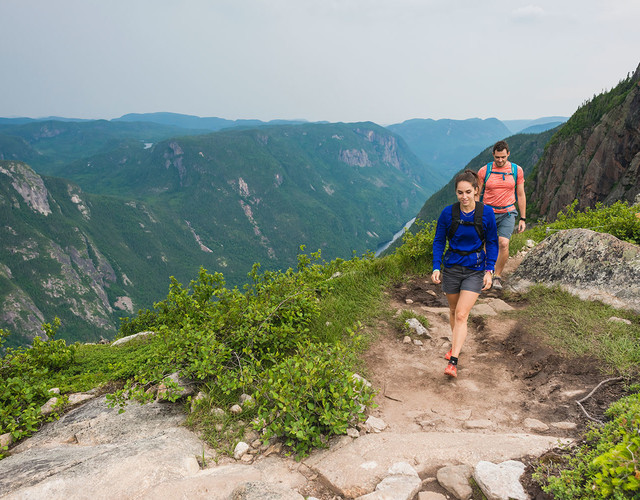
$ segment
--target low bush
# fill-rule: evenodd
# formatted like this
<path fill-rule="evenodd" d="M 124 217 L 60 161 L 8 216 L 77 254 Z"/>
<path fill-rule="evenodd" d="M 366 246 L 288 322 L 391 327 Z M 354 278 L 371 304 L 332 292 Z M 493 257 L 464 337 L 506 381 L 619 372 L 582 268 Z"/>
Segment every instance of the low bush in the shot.
<path fill-rule="evenodd" d="M 422 221 L 415 222 L 421 229 L 415 234 L 409 231 L 405 232 L 402 238 L 403 242 L 402 246 L 398 247 L 394 253 L 393 256 L 407 273 L 418 273 L 431 272 L 433 256 L 433 241 L 435 236 L 436 222 L 426 223 Z"/>
<path fill-rule="evenodd" d="M 534 226 L 522 233 L 514 234 L 510 242 L 510 255 L 514 255 L 524 247 L 528 239 L 539 242 L 554 232 L 567 229 L 584 228 L 599 232 L 608 233 L 623 241 L 640 245 L 640 207 L 621 201 L 608 206 L 598 203 L 594 209 L 587 208 L 582 212 L 576 210 L 577 199 L 571 204 L 559 213 L 555 222 L 546 224 L 539 224 Z"/>
<path fill-rule="evenodd" d="M 64 340 L 56 340 L 55 335 L 61 321 L 56 317 L 53 324 L 45 323 L 42 327 L 49 340 L 43 340 L 36 336 L 31 347 L 7 348 L 4 355 L 0 360 L 0 379 L 3 383 L 0 387 L 0 434 L 10 433 L 16 441 L 35 432 L 43 420 L 57 418 L 56 412 L 45 417 L 41 414 L 40 409 L 53 395 L 48 390 L 52 388 L 51 382 L 57 373 L 71 365 L 74 361 L 76 345 L 67 346 Z M 6 331 L 0 329 L 0 348 L 8 335 Z M 5 450 L 0 450 L 0 458 L 2 457 Z"/>
<path fill-rule="evenodd" d="M 636 393 L 621 399 L 612 405 L 606 412 L 609 421 L 604 427 L 592 429 L 587 435 L 585 443 L 576 450 L 565 455 L 556 463 L 551 462 L 538 467 L 534 477 L 542 486 L 545 492 L 553 494 L 555 498 L 562 500 L 613 499 L 639 498 L 640 494 L 640 394 Z"/>
<path fill-rule="evenodd" d="M 250 275 L 252 282 L 241 290 L 225 288 L 222 275 L 210 275 L 202 268 L 198 278 L 185 287 L 172 280 L 168 297 L 154 306 L 154 311 L 145 311 L 123 324 L 126 333 L 150 329 L 157 332 L 148 343 L 148 355 L 122 389 L 109 396 L 112 403 L 123 406 L 129 397 L 145 402 L 153 398 L 152 389 L 174 372 L 215 389 L 208 394 L 213 404 L 222 399 L 233 400 L 243 393 L 252 394 L 256 402 L 255 412 L 263 419 L 265 435 L 281 437 L 296 454 L 304 455 L 332 434 L 346 432 L 346 424 L 359 418 L 361 405 L 371 402 L 368 390 L 362 389 L 358 403 L 349 399 L 355 389 L 350 373 L 357 360 L 347 353 L 357 349 L 355 339 L 360 337 L 345 330 L 328 344 L 319 321 L 323 301 L 332 291 L 348 282 L 351 275 L 375 274 L 371 258 L 323 263 L 319 252 L 310 256 L 300 254 L 297 270 L 261 272 L 257 264 Z M 168 399 L 175 400 L 179 392 L 170 390 Z M 381 294 L 379 283 L 374 284 L 377 294 Z M 343 343 L 348 338 L 349 350 Z"/>
<path fill-rule="evenodd" d="M 373 392 L 361 379 L 355 378 L 344 367 L 350 351 L 340 344 L 327 345 L 305 342 L 300 345 L 296 355 L 287 358 L 268 369 L 261 375 L 256 392 L 256 400 L 259 407 L 256 425 L 257 429 L 264 430 L 263 439 L 267 440 L 272 437 L 283 438 L 285 445 L 289 446 L 300 456 L 307 454 L 311 449 L 325 445 L 329 436 L 347 433 L 347 428 L 364 420 L 364 408 L 372 402 Z"/>

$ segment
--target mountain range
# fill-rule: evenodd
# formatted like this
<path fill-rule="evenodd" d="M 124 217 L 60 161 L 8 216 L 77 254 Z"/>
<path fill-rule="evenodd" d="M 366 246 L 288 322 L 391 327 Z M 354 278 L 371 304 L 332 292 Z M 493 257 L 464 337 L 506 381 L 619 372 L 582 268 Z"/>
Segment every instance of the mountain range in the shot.
<path fill-rule="evenodd" d="M 23 343 L 39 333 L 39 325 L 57 315 L 63 320 L 60 337 L 87 341 L 115 335 L 119 317 L 149 306 L 165 294 L 171 275 L 184 284 L 195 277 L 201 265 L 211 272 L 222 272 L 230 286 L 244 284 L 254 263 L 259 262 L 266 269 L 294 267 L 302 244 L 311 252 L 321 249 L 324 259 L 347 258 L 376 248 L 417 211 L 435 187 L 429 188 L 432 173 L 410 151 L 402 139 L 374 123 L 278 125 L 174 137 L 151 143 L 133 137 L 110 139 L 85 133 L 83 141 L 94 154 L 66 163 L 45 161 L 54 154 L 41 154 L 44 145 L 50 151 L 59 146 L 67 161 L 80 154 L 71 139 L 84 127 L 107 126 L 110 122 L 95 124 L 39 122 L 2 130 L 3 144 L 20 145 L 51 177 L 38 173 L 27 163 L 11 159 L 0 161 L 0 218 L 0 263 L 0 326 L 14 332 L 13 343 Z M 20 149 L 2 150 L 6 158 L 20 154 Z M 125 124 L 113 124 L 113 135 Z"/>
<path fill-rule="evenodd" d="M 518 126 L 527 126 L 521 133 L 506 138 L 510 148 L 510 160 L 523 167 L 526 179 L 525 186 L 527 197 L 527 217 L 530 221 L 537 218 L 554 221 L 559 212 L 575 201 L 578 209 L 592 208 L 598 203 L 610 204 L 618 201 L 637 202 L 640 191 L 640 64 L 634 74 L 620 81 L 616 87 L 600 94 L 587 101 L 564 123 L 557 124 L 554 128 L 538 133 L 528 133 L 540 125 L 544 128 L 554 123 L 554 117 L 550 117 L 551 122 L 534 124 L 519 122 Z M 428 199 L 418 213 L 409 230 L 416 232 L 422 222 L 430 222 L 437 219 L 442 207 L 455 202 L 454 177 Z M 487 147 L 464 167 L 475 171 L 492 160 L 492 147 Z M 386 249 L 384 253 L 392 252 L 401 241 L 397 242 Z"/>
<path fill-rule="evenodd" d="M 450 120 L 413 119 L 402 123 L 388 126 L 390 130 L 403 137 L 414 153 L 427 164 L 438 166 L 438 172 L 444 175 L 443 185 L 450 177 L 460 170 L 481 151 L 498 141 L 516 133 L 540 133 L 555 127 L 567 119 L 560 117 L 551 117 L 534 120 L 516 120 L 503 122 L 495 118 L 486 119 Z"/>
<path fill-rule="evenodd" d="M 115 335 L 119 319 L 164 297 L 171 275 L 183 284 L 196 276 L 199 267 L 224 274 L 227 284 L 241 286 L 255 262 L 267 269 L 294 267 L 302 244 L 308 253 L 321 249 L 324 259 L 344 258 L 376 248 L 413 217 L 430 221 L 453 197 L 452 176 L 466 164 L 475 169 L 490 160 L 490 145 L 506 137 L 512 147 L 511 159 L 525 168 L 531 212 L 546 218 L 577 194 L 584 205 L 634 198 L 639 190 L 638 71 L 613 90 L 585 103 L 567 122 L 562 116 L 535 120 L 411 120 L 385 128 L 373 123 L 309 123 L 302 121 L 274 123 L 194 117 L 165 113 L 126 115 L 117 120 L 29 119 L 0 119 L 0 328 L 10 329 L 9 346 L 27 343 L 40 332 L 40 325 L 57 315 L 62 319 L 61 338 L 90 341 Z"/>

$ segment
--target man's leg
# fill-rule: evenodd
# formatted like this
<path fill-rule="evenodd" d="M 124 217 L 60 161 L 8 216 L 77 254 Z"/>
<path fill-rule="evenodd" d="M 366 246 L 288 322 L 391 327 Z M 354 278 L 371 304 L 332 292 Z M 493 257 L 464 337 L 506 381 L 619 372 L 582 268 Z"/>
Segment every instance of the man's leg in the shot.
<path fill-rule="evenodd" d="M 499 246 L 499 251 L 495 266 L 495 277 L 501 277 L 502 272 L 508 260 L 509 256 L 509 238 L 501 237 L 498 238 Z"/>

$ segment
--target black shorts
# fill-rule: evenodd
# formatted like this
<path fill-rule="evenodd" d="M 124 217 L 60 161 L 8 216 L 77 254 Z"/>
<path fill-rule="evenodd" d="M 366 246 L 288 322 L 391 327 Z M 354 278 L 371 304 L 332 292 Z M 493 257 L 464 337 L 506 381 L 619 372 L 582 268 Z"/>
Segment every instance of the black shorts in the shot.
<path fill-rule="evenodd" d="M 445 294 L 458 294 L 461 290 L 465 290 L 480 294 L 483 286 L 484 274 L 484 270 L 474 270 L 458 265 L 444 268 L 442 272 L 442 289 Z"/>

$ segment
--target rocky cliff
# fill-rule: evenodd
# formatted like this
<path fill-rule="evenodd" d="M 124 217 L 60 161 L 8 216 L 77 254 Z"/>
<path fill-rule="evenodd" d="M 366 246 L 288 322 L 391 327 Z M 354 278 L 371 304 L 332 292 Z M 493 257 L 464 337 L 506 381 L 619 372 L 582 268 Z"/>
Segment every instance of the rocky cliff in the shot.
<path fill-rule="evenodd" d="M 107 258 L 102 254 L 91 235 L 84 231 L 82 222 L 90 219 L 90 212 L 82 197 L 83 193 L 76 187 L 68 183 L 60 193 L 56 188 L 56 196 L 52 195 L 44 180 L 27 165 L 20 162 L 0 161 L 0 215 L 0 327 L 15 333 L 12 344 L 19 343 L 21 339 L 32 340 L 36 335 L 45 336 L 40 327 L 43 322 L 52 320 L 55 314 L 69 323 L 77 322 L 85 324 L 86 339 L 97 339 L 100 334 L 115 335 L 117 321 L 113 316 L 114 310 L 107 289 L 117 281 L 116 273 Z"/>
<path fill-rule="evenodd" d="M 598 96 L 581 107 L 550 142 L 527 190 L 531 212 L 552 221 L 562 209 L 577 199 L 579 210 L 594 206 L 598 202 L 609 204 L 619 200 L 633 201 L 640 190 L 640 65 L 634 75 L 624 80 L 614 89 Z"/>

